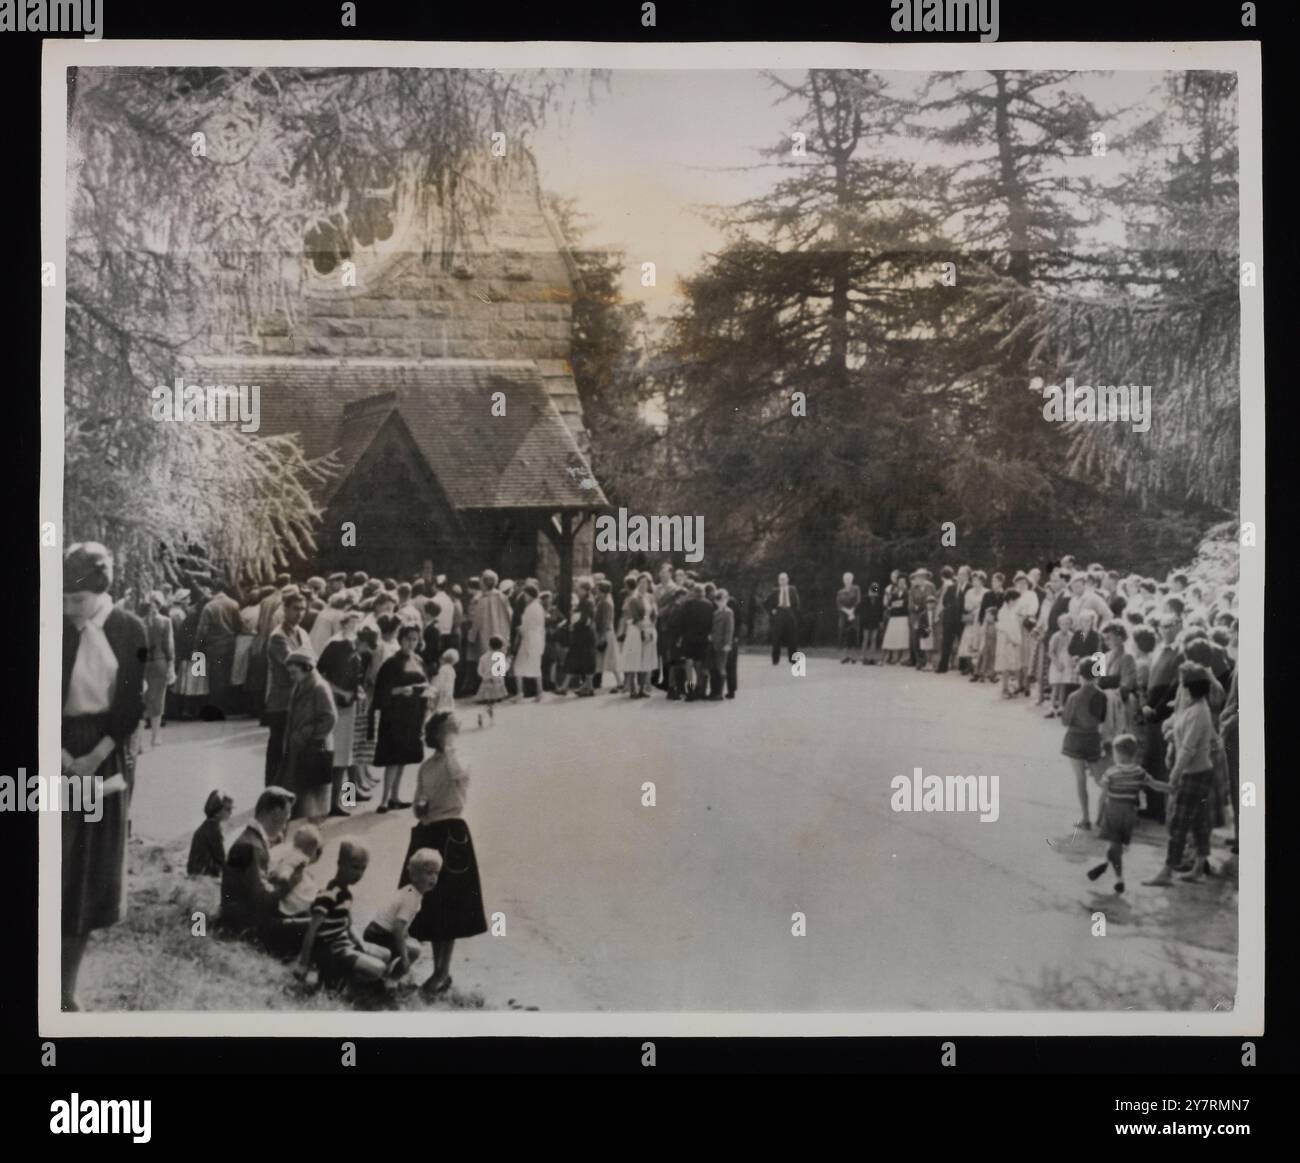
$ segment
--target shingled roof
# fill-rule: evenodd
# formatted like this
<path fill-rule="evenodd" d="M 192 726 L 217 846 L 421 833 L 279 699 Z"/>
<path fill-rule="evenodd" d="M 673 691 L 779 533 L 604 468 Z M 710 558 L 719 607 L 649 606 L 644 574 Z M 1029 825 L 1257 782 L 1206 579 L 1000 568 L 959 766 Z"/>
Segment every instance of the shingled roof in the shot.
<path fill-rule="evenodd" d="M 392 412 L 398 412 L 452 504 L 456 509 L 597 509 L 608 504 L 570 430 L 548 394 L 538 367 L 531 361 L 344 359 L 269 357 L 196 358 L 186 376 L 192 383 L 260 386 L 261 435 L 297 433 L 309 458 L 337 452 L 344 472 L 326 487 L 326 499 L 356 463 Z M 495 392 L 505 393 L 506 415 L 492 416 L 492 399 Z"/>

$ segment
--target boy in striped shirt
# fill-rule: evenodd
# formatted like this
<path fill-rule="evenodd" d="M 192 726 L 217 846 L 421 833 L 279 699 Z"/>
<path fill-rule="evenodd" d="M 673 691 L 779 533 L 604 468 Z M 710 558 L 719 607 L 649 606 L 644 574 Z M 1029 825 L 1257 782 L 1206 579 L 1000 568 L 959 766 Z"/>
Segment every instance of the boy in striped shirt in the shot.
<path fill-rule="evenodd" d="M 1137 819 L 1138 793 L 1144 788 L 1168 793 L 1169 784 L 1153 779 L 1137 762 L 1138 742 L 1132 734 L 1116 736 L 1112 743 L 1114 762 L 1098 779 L 1103 795 L 1100 811 L 1100 838 L 1110 842 L 1107 851 L 1108 860 L 1087 871 L 1088 878 L 1095 881 L 1111 866 L 1116 876 L 1115 892 L 1121 895 L 1124 891 L 1122 864 L 1123 850 L 1130 842 Z"/>
<path fill-rule="evenodd" d="M 381 981 L 387 968 L 388 959 L 362 942 L 352 930 L 350 886 L 360 881 L 368 865 L 368 850 L 356 841 L 343 840 L 340 844 L 336 874 L 325 889 L 317 895 L 311 907 L 309 924 L 294 974 L 309 985 L 315 984 L 318 974 L 328 984 L 344 983 L 358 985 L 372 984 Z"/>

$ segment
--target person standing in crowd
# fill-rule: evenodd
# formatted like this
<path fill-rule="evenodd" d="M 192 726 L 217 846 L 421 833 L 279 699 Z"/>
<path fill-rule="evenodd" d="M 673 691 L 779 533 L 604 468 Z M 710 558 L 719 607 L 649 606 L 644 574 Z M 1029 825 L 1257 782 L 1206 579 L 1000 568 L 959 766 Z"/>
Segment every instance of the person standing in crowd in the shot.
<path fill-rule="evenodd" d="M 1034 579 L 1025 574 L 1017 574 L 1015 582 L 1018 595 L 1014 600 L 1014 606 L 1019 623 L 1019 644 L 1020 656 L 1016 669 L 1018 673 L 1018 693 L 1028 697 L 1030 680 L 1033 675 L 1035 644 L 1032 632 L 1036 627 L 1040 604 L 1040 599 L 1034 588 Z"/>
<path fill-rule="evenodd" d="M 384 768 L 382 795 L 377 811 L 381 813 L 411 806 L 399 798 L 401 776 L 406 765 L 417 764 L 423 760 L 424 752 L 421 734 L 426 708 L 424 693 L 427 688 L 427 679 L 417 651 L 422 635 L 418 627 L 403 624 L 397 635 L 398 651 L 381 666 L 376 679 L 375 706 L 379 714 L 375 766 Z"/>
<path fill-rule="evenodd" d="M 908 591 L 900 572 L 896 570 L 892 573 L 890 587 L 885 596 L 885 607 L 888 618 L 882 646 L 884 664 L 896 665 L 910 645 L 910 630 L 908 612 Z"/>
<path fill-rule="evenodd" d="M 481 595 L 474 604 L 471 633 L 471 642 L 476 655 L 481 656 L 487 649 L 491 638 L 498 637 L 505 643 L 512 642 L 512 611 L 506 599 L 498 588 L 499 577 L 493 570 L 484 570 L 480 577 Z"/>
<path fill-rule="evenodd" d="M 165 697 L 170 685 L 176 682 L 174 632 L 173 622 L 165 612 L 165 600 L 162 593 L 156 590 L 149 593 L 145 603 L 143 621 L 146 629 L 148 654 L 144 670 L 146 688 L 144 713 L 150 732 L 150 746 L 155 749 L 158 745 L 160 728 L 165 708 Z"/>
<path fill-rule="evenodd" d="M 114 570 L 113 556 L 101 543 L 88 542 L 71 545 L 65 553 L 63 571 L 61 773 L 82 780 L 100 779 L 97 818 L 85 811 L 61 811 L 61 1005 L 66 1012 L 80 1010 L 76 984 L 90 933 L 118 922 L 124 904 L 128 823 L 135 773 L 133 740 L 144 710 L 145 665 L 149 655 L 147 629 L 139 617 L 115 605 L 110 594 Z"/>
<path fill-rule="evenodd" d="M 1053 634 L 1048 644 L 1049 666 L 1049 679 L 1052 689 L 1052 705 L 1043 717 L 1049 718 L 1060 714 L 1066 699 L 1073 689 L 1072 678 L 1072 668 L 1078 664 L 1068 650 L 1073 636 L 1073 620 L 1067 612 L 1059 617 L 1058 628 Z"/>
<path fill-rule="evenodd" d="M 250 659 L 256 640 L 256 632 L 260 603 L 268 587 L 259 587 L 248 592 L 247 604 L 240 608 L 240 630 L 235 642 L 235 648 L 231 671 L 231 702 L 233 707 L 241 713 L 251 709 L 252 702 L 246 688 Z"/>
<path fill-rule="evenodd" d="M 997 645 L 994 669 L 1000 673 L 1002 682 L 1001 691 L 1003 699 L 1014 696 L 1009 684 L 1020 669 L 1023 627 L 1017 599 L 1009 599 L 1003 603 L 998 612 L 997 621 Z M 1020 582 L 1028 580 L 1020 574 Z"/>
<path fill-rule="evenodd" d="M 292 680 L 285 729 L 285 756 L 282 779 L 290 783 L 295 793 L 294 818 L 321 819 L 329 815 L 334 743 L 333 734 L 337 721 L 337 713 L 329 684 L 317 673 L 315 656 L 308 650 L 293 652 L 286 661 L 286 668 Z"/>
<path fill-rule="evenodd" d="M 1179 673 L 1185 659 L 1177 644 L 1182 622 L 1176 614 L 1168 613 L 1160 618 L 1160 638 L 1150 664 L 1146 701 L 1142 708 L 1142 720 L 1145 727 L 1147 748 L 1144 765 L 1153 778 L 1170 782 L 1165 776 L 1167 770 L 1163 726 L 1174 713 L 1179 681 Z M 1165 816 L 1164 797 L 1155 792 L 1147 796 L 1146 815 L 1162 822 Z"/>
<path fill-rule="evenodd" d="M 841 664 L 851 664 L 857 661 L 856 655 L 861 628 L 858 614 L 862 599 L 861 589 L 854 582 L 854 575 L 847 571 L 842 578 L 842 587 L 836 596 L 836 608 L 838 620 L 838 641 L 842 655 Z"/>
<path fill-rule="evenodd" d="M 258 603 L 256 634 L 250 654 L 245 682 L 245 694 L 251 712 L 260 715 L 264 710 L 268 679 L 267 674 L 268 668 L 267 651 L 271 634 L 281 620 L 282 592 L 293 583 L 289 574 L 281 574 L 276 577 L 275 584 L 264 591 L 264 595 Z"/>
<path fill-rule="evenodd" d="M 1076 666 L 1076 676 L 1079 686 L 1066 700 L 1061 719 L 1066 729 L 1061 752 L 1069 759 L 1074 776 L 1081 813 L 1074 826 L 1085 831 L 1092 829 L 1088 795 L 1088 778 L 1100 778 L 1102 753 L 1101 727 L 1106 716 L 1106 698 L 1094 685 L 1094 660 L 1089 657 L 1079 661 Z"/>
<path fill-rule="evenodd" d="M 305 598 L 296 587 L 288 586 L 282 593 L 281 609 L 282 622 L 271 631 L 266 652 L 267 674 L 267 689 L 261 723 L 269 728 L 264 775 L 266 787 L 279 781 L 285 747 L 284 742 L 290 696 L 293 688 L 293 680 L 287 668 L 287 661 L 292 654 L 311 650 L 309 639 L 301 624 L 306 608 Z"/>
<path fill-rule="evenodd" d="M 654 588 L 653 594 L 656 611 L 656 661 L 655 672 L 652 678 L 652 685 L 666 691 L 668 687 L 668 664 L 664 629 L 674 601 L 677 588 L 673 579 L 673 568 L 671 562 L 665 561 L 660 567 L 658 584 Z"/>
<path fill-rule="evenodd" d="M 231 694 L 232 671 L 237 638 L 242 628 L 239 605 L 234 596 L 234 587 L 225 579 L 217 579 L 215 592 L 203 608 L 196 631 L 195 650 L 204 654 L 210 693 L 210 705 L 218 719 L 232 711 Z"/>
<path fill-rule="evenodd" d="M 623 599 L 618 623 L 614 637 L 619 644 L 620 654 L 619 664 L 624 678 L 624 691 L 630 699 L 642 697 L 644 677 L 641 672 L 643 653 L 642 627 L 646 614 L 641 595 L 644 588 L 635 572 L 625 578 Z"/>
<path fill-rule="evenodd" d="M 925 661 L 920 645 L 921 624 L 927 609 L 928 599 L 935 596 L 936 592 L 929 569 L 924 568 L 915 569 L 910 578 L 908 610 L 909 616 L 909 642 L 911 665 L 923 669 Z"/>
<path fill-rule="evenodd" d="M 686 701 L 699 701 L 708 695 L 708 663 L 715 605 L 706 598 L 706 587 L 697 581 L 691 585 L 690 596 L 683 606 L 681 627 L 682 651 L 686 662 L 687 676 L 684 689 Z"/>
<path fill-rule="evenodd" d="M 177 707 L 176 720 L 181 721 L 198 717 L 201 704 L 206 701 L 210 690 L 205 656 L 197 652 L 197 637 L 200 618 L 208 600 L 208 592 L 195 583 L 190 590 L 190 604 L 180 631 L 176 637 L 177 656 L 181 661 L 176 683 Z"/>
<path fill-rule="evenodd" d="M 416 820 L 398 888 L 408 883 L 410 858 L 421 849 L 433 849 L 442 857 L 442 870 L 433 889 L 423 897 L 420 910 L 410 924 L 409 935 L 417 941 L 430 941 L 433 949 L 434 971 L 421 990 L 427 996 L 437 996 L 452 986 L 450 967 L 455 941 L 487 932 L 478 865 L 465 812 L 470 773 L 460 761 L 453 742 L 460 728 L 453 714 L 440 714 L 429 720 L 427 740 L 434 753 L 421 764 L 417 779 Z"/>
<path fill-rule="evenodd" d="M 1215 773 L 1215 752 L 1221 745 L 1214 728 L 1207 700 L 1211 682 L 1209 672 L 1198 663 L 1184 663 L 1180 669 L 1180 680 L 1188 695 L 1186 705 L 1173 715 L 1172 733 L 1174 760 L 1168 780 L 1174 800 L 1173 812 L 1169 824 L 1169 839 L 1164 866 L 1154 878 L 1143 883 L 1152 886 L 1172 885 L 1173 874 L 1180 869 L 1188 833 L 1192 833 L 1197 855 L 1193 867 L 1181 880 L 1196 882 L 1214 874 L 1209 860 Z"/>
<path fill-rule="evenodd" d="M 879 583 L 873 581 L 869 585 L 859 608 L 862 633 L 861 657 L 863 665 L 873 665 L 877 664 L 884 617 L 884 607 Z"/>
<path fill-rule="evenodd" d="M 1226 701 L 1220 719 L 1220 730 L 1228 771 L 1231 802 L 1233 806 L 1233 842 L 1230 849 L 1233 855 L 1239 855 L 1240 833 L 1240 806 L 1239 734 L 1238 669 L 1233 669 Z"/>
<path fill-rule="evenodd" d="M 797 589 L 789 583 L 788 573 L 780 572 L 777 578 L 777 584 L 768 595 L 766 607 L 770 620 L 771 631 L 772 665 L 778 665 L 782 647 L 786 650 L 787 660 L 792 660 L 793 654 L 797 652 L 799 597 Z"/>
<path fill-rule="evenodd" d="M 531 698 L 536 702 L 542 702 L 542 661 L 545 648 L 545 614 L 539 599 L 541 595 L 536 585 L 530 581 L 523 586 L 523 593 L 525 601 L 520 620 L 517 643 L 514 652 L 513 670 L 520 683 L 520 698 Z"/>
<path fill-rule="evenodd" d="M 336 634 L 343 615 L 350 605 L 350 599 L 345 590 L 339 588 L 329 596 L 325 608 L 319 611 L 309 631 L 310 644 L 314 655 L 318 657 L 330 639 Z"/>
<path fill-rule="evenodd" d="M 961 673 L 970 675 L 973 679 L 983 647 L 983 629 L 980 622 L 982 603 L 985 592 L 986 574 L 981 570 L 975 570 L 971 576 L 971 581 L 964 594 L 961 603 L 961 617 L 962 629 L 958 650 Z"/>
<path fill-rule="evenodd" d="M 940 658 L 936 669 L 938 673 L 948 673 L 953 657 L 957 654 L 962 631 L 965 597 L 970 581 L 970 566 L 962 565 L 954 575 L 950 566 L 944 566 L 941 572 L 942 582 L 939 600 L 941 631 Z M 959 660 L 959 669 L 964 670 Z"/>
<path fill-rule="evenodd" d="M 649 688 L 654 674 L 659 664 L 657 621 L 659 614 L 654 592 L 653 576 L 648 572 L 642 571 L 638 576 L 637 597 L 642 609 L 642 617 L 640 623 L 640 642 L 641 656 L 638 666 L 638 686 L 640 697 L 650 697 Z"/>
<path fill-rule="evenodd" d="M 356 637 L 360 624 L 360 613 L 353 608 L 340 621 L 338 630 L 322 651 L 317 667 L 318 674 L 329 685 L 337 717 L 333 738 L 330 816 L 345 817 L 351 815 L 343 803 L 344 781 L 351 779 L 354 798 L 362 798 L 360 773 L 355 764 L 354 750 L 357 737 L 357 715 L 363 707 L 365 673 Z"/>
<path fill-rule="evenodd" d="M 616 634 L 616 623 L 617 619 L 611 583 L 602 577 L 597 583 L 595 630 L 597 642 L 597 671 L 594 685 L 600 688 L 603 675 L 607 671 L 612 674 L 614 682 L 611 690 L 616 693 L 621 686 L 623 679 L 619 643 Z"/>
<path fill-rule="evenodd" d="M 1097 671 L 1097 685 L 1107 698 L 1107 713 L 1102 732 L 1104 750 L 1109 748 L 1116 736 L 1133 734 L 1136 718 L 1137 669 L 1134 657 L 1127 652 L 1128 630 L 1117 619 L 1104 626 L 1101 634 L 1106 654 Z"/>
<path fill-rule="evenodd" d="M 582 578 L 577 585 L 577 599 L 570 619 L 568 652 L 566 658 L 567 681 L 565 686 L 555 692 L 562 695 L 568 693 L 575 679 L 580 680 L 576 693 L 578 697 L 591 697 L 594 693 L 592 684 L 597 662 L 596 656 L 595 615 L 591 578 Z"/>
<path fill-rule="evenodd" d="M 438 636 L 438 647 L 428 661 L 435 663 L 447 649 L 460 649 L 460 644 L 456 630 L 456 613 L 455 600 L 446 587 L 446 578 L 440 575 L 432 583 L 432 595 L 430 600 L 434 622 Z"/>
<path fill-rule="evenodd" d="M 721 587 L 716 591 L 710 638 L 710 700 L 721 701 L 724 697 L 724 676 L 734 647 L 735 637 L 735 615 L 729 605 L 729 592 Z"/>
<path fill-rule="evenodd" d="M 460 623 L 462 647 L 461 680 L 457 692 L 457 697 L 472 697 L 477 693 L 478 675 L 478 663 L 483 651 L 475 638 L 473 629 L 476 608 L 482 593 L 481 581 L 476 576 L 467 580 L 462 606 Z"/>

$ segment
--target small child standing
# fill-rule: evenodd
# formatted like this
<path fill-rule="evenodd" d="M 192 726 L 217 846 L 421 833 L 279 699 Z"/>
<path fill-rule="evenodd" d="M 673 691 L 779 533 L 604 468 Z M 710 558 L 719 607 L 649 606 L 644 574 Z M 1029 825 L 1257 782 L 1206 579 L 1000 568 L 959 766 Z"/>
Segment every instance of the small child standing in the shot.
<path fill-rule="evenodd" d="M 1059 629 L 1052 634 L 1048 644 L 1049 666 L 1049 681 L 1052 693 L 1052 706 L 1045 714 L 1045 718 L 1060 715 L 1067 693 L 1066 688 L 1071 679 L 1071 657 L 1068 649 L 1073 633 L 1073 617 L 1067 613 L 1060 616 L 1058 623 Z"/>
<path fill-rule="evenodd" d="M 221 824 L 230 818 L 233 812 L 233 799 L 219 790 L 213 790 L 206 799 L 204 810 L 206 819 L 193 834 L 187 865 L 187 874 L 201 876 L 221 876 L 224 867 L 226 855 Z"/>
<path fill-rule="evenodd" d="M 380 951 L 365 945 L 352 930 L 350 886 L 362 880 L 368 864 L 368 849 L 354 841 L 344 840 L 340 844 L 336 874 L 324 891 L 318 894 L 311 906 L 310 919 L 294 974 L 308 985 L 315 984 L 316 974 L 327 984 L 371 985 L 381 981 L 388 967 L 388 959 Z"/>
<path fill-rule="evenodd" d="M 317 894 L 317 887 L 306 867 L 319 861 L 323 845 L 321 836 L 316 826 L 305 824 L 295 830 L 291 838 L 273 847 L 268 854 L 268 876 L 273 882 L 284 883 L 292 882 L 300 867 L 304 870 L 301 877 L 279 901 L 277 907 L 281 916 L 300 916 L 308 912 Z"/>
<path fill-rule="evenodd" d="M 490 722 L 494 720 L 494 705 L 505 700 L 508 696 L 503 675 L 509 671 L 511 659 L 504 653 L 502 639 L 498 636 L 492 636 L 489 640 L 489 650 L 482 655 L 478 662 L 478 672 L 480 679 L 480 685 L 476 701 L 486 706 Z M 482 718 L 480 714 L 478 725 L 482 726 Z"/>
<path fill-rule="evenodd" d="M 442 856 L 436 849 L 422 848 L 413 853 L 407 863 L 408 883 L 397 890 L 362 933 L 363 941 L 385 948 L 393 955 L 388 970 L 389 978 L 400 978 L 409 974 L 411 962 L 419 957 L 420 944 L 408 938 L 409 925 L 421 909 L 425 895 L 435 887 L 443 864 Z"/>
<path fill-rule="evenodd" d="M 1137 819 L 1138 794 L 1143 788 L 1165 792 L 1171 785 L 1154 779 L 1136 762 L 1139 748 L 1137 739 L 1132 734 L 1121 734 L 1113 740 L 1112 747 L 1115 762 L 1097 780 L 1102 788 L 1102 800 L 1099 810 L 1100 838 L 1109 842 L 1106 861 L 1086 873 L 1090 880 L 1097 880 L 1109 867 L 1113 867 L 1116 877 L 1114 890 L 1118 895 L 1124 892 L 1122 860 L 1124 848 L 1129 845 Z"/>
<path fill-rule="evenodd" d="M 450 648 L 441 653 L 439 667 L 426 693 L 430 714 L 451 713 L 455 708 L 455 691 L 456 675 L 455 668 L 459 660 L 459 652 Z"/>

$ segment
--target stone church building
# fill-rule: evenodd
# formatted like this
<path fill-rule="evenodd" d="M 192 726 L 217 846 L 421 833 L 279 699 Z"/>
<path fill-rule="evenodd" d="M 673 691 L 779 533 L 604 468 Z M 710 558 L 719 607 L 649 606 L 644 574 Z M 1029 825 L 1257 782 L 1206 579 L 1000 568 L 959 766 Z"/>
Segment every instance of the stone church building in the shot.
<path fill-rule="evenodd" d="M 425 248 L 430 231 L 419 210 L 382 210 L 378 223 L 356 229 L 348 243 L 331 242 L 328 222 L 304 239 L 300 301 L 262 321 L 256 335 L 237 337 L 222 352 L 196 359 L 190 373 L 204 383 L 260 386 L 261 435 L 297 433 L 309 459 L 333 454 L 339 470 L 317 492 L 323 511 L 315 557 L 301 565 L 314 571 L 363 569 L 385 577 L 443 573 L 456 580 L 489 567 L 510 578 L 535 577 L 567 599 L 573 575 L 591 569 L 593 515 L 608 504 L 589 467 L 587 435 L 570 363 L 571 311 L 579 276 L 558 229 L 545 209 L 532 160 L 524 158 L 509 172 L 489 217 L 476 223 L 455 248 Z"/>

